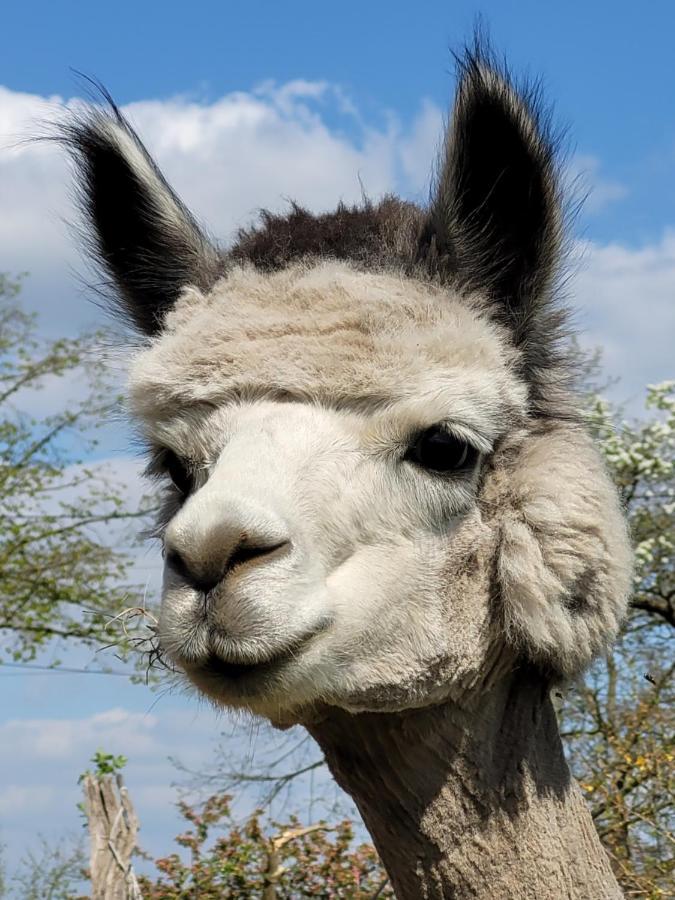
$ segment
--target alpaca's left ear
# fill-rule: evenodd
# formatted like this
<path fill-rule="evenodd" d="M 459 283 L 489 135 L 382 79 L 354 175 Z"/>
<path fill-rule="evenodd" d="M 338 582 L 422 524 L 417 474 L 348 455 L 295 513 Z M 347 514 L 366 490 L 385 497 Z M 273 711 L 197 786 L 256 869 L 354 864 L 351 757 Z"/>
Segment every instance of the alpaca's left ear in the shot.
<path fill-rule="evenodd" d="M 550 138 L 534 91 L 519 92 L 486 54 L 470 53 L 460 64 L 460 81 L 426 227 L 421 238 L 420 256 L 426 256 L 429 267 L 457 280 L 466 291 L 478 291 L 490 299 L 495 317 L 510 327 L 517 345 L 536 342 L 539 336 L 530 330 L 537 327 L 536 312 L 545 304 L 560 256 L 561 214 L 556 176 L 554 144 Z"/>
<path fill-rule="evenodd" d="M 219 273 L 219 258 L 216 249 L 206 238 L 191 215 L 170 187 L 136 134 L 116 108 L 112 105 L 109 113 L 96 110 L 73 119 L 65 128 L 63 138 L 76 164 L 78 194 L 89 229 L 88 237 L 94 258 L 111 279 L 116 301 L 121 301 L 122 310 L 142 332 L 151 334 L 160 329 L 163 317 L 186 286 L 193 285 L 205 290 L 211 287 Z"/>
<path fill-rule="evenodd" d="M 487 515 L 494 514 L 499 520 L 499 547 L 495 569 L 502 620 L 512 644 L 550 673 L 567 677 L 576 676 L 612 643 L 625 616 L 632 583 L 632 554 L 624 516 L 615 488 L 590 437 L 579 426 L 568 424 L 548 425 L 539 432 L 532 432 L 517 452 L 506 443 L 494 458 L 494 468 L 483 486 L 482 497 Z"/>

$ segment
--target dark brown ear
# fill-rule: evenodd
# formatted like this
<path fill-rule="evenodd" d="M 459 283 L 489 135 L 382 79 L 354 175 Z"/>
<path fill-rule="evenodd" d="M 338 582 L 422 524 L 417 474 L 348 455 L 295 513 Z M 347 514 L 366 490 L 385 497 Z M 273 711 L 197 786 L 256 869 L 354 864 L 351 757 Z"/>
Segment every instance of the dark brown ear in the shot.
<path fill-rule="evenodd" d="M 160 329 L 164 314 L 175 302 L 182 289 L 190 284 L 207 290 L 218 277 L 219 257 L 215 248 L 205 237 L 192 216 L 169 186 L 136 134 L 113 104 L 108 113 L 96 109 L 75 118 L 65 128 L 64 139 L 76 164 L 78 193 L 88 227 L 88 237 L 94 258 L 112 280 L 114 292 L 124 314 L 143 332 L 151 334 Z"/>
<path fill-rule="evenodd" d="M 431 269 L 459 281 L 463 289 L 480 291 L 490 299 L 495 317 L 509 326 L 519 347 L 539 338 L 536 332 L 537 312 L 545 310 L 560 257 L 561 215 L 554 146 L 535 90 L 518 91 L 486 52 L 474 49 L 459 62 L 459 86 L 420 250 Z"/>

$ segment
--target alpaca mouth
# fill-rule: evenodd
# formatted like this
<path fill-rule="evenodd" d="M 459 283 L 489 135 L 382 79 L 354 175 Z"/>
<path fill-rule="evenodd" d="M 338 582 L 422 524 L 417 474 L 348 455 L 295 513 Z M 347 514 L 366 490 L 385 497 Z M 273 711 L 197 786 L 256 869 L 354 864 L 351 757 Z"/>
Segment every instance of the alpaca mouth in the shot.
<path fill-rule="evenodd" d="M 288 660 L 293 654 L 284 653 L 263 661 L 251 663 L 241 663 L 229 662 L 213 653 L 200 668 L 204 675 L 232 680 L 237 680 L 254 673 L 268 671 L 280 663 Z"/>
<path fill-rule="evenodd" d="M 209 655 L 206 660 L 196 667 L 203 676 L 220 680 L 227 680 L 233 682 L 242 681 L 249 676 L 254 676 L 258 677 L 270 674 L 291 663 L 299 657 L 313 639 L 326 630 L 332 622 L 327 618 L 321 621 L 313 628 L 293 642 L 267 658 L 251 662 L 229 661 L 213 651 Z"/>

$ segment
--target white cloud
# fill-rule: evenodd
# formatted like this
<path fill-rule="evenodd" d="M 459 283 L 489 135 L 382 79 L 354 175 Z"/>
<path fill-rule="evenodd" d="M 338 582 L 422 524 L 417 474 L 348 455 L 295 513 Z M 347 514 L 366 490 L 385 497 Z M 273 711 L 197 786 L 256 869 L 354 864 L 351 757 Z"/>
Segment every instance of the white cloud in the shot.
<path fill-rule="evenodd" d="M 628 194 L 627 186 L 613 179 L 606 178 L 601 172 L 601 161 L 596 157 L 590 154 L 576 154 L 570 161 L 565 173 L 566 179 L 570 189 L 575 197 L 585 198 L 583 204 L 583 213 L 592 215 L 600 212 L 612 203 L 622 199 Z"/>
<path fill-rule="evenodd" d="M 429 101 L 424 101 L 409 135 L 401 135 L 400 152 L 402 168 L 413 192 L 419 195 L 420 202 L 426 202 L 434 168 L 442 148 L 445 120 L 441 110 L 434 104 Z"/>
<path fill-rule="evenodd" d="M 578 320 L 583 329 L 582 340 L 588 346 L 602 346 L 604 368 L 609 376 L 622 378 L 614 391 L 616 398 L 633 400 L 642 397 L 644 385 L 672 378 L 675 373 L 673 342 L 675 331 L 675 231 L 668 230 L 657 244 L 634 249 L 618 244 L 600 245 L 589 242 L 577 244 L 577 273 L 570 285 L 575 307 L 579 310 Z"/>
<path fill-rule="evenodd" d="M 330 131 L 315 106 L 309 104 L 326 94 L 325 86 L 297 82 L 277 89 L 271 86 L 255 94 L 234 93 L 207 107 L 177 99 L 165 102 L 153 101 L 132 104 L 126 111 L 173 183 L 217 235 L 228 237 L 238 224 L 247 222 L 261 205 L 280 210 L 290 197 L 315 209 L 328 209 L 339 199 L 356 202 L 361 196 L 360 177 L 367 192 L 376 197 L 395 186 L 395 144 L 393 131 L 366 131 L 357 143 Z"/>
<path fill-rule="evenodd" d="M 67 170 L 65 161 L 54 145 L 29 140 L 44 130 L 44 122 L 53 120 L 64 109 L 59 97 L 46 98 L 14 92 L 0 86 L 0 194 L 3 199 L 0 220 L 0 242 L 3 271 L 29 271 L 33 277 L 26 283 L 25 294 L 33 298 L 35 307 L 51 313 L 58 312 L 53 306 L 62 302 L 65 288 L 71 294 L 74 287 L 67 284 L 68 272 L 76 257 L 61 219 L 67 212 Z"/>
<path fill-rule="evenodd" d="M 249 224 L 261 206 L 280 211 L 292 198 L 316 211 L 333 207 L 338 200 L 359 202 L 363 188 L 373 199 L 395 189 L 417 194 L 425 188 L 431 156 L 428 135 L 435 108 L 427 102 L 411 128 L 404 128 L 394 115 L 384 116 L 384 124 L 378 128 L 363 122 L 353 104 L 340 89 L 322 82 L 295 81 L 279 86 L 270 81 L 251 92 L 234 92 L 206 105 L 181 97 L 132 103 L 123 109 L 180 195 L 211 232 L 226 242 L 239 226 Z M 3 214 L 0 220 L 0 245 L 3 249 L 2 269 L 30 271 L 24 294 L 31 307 L 39 310 L 52 333 L 74 332 L 83 322 L 101 321 L 100 311 L 86 303 L 74 271 L 84 271 L 65 223 L 76 218 L 69 194 L 71 181 L 63 152 L 53 143 L 25 142 L 25 138 L 44 131 L 44 122 L 58 120 L 70 104 L 59 97 L 45 98 L 0 88 L 0 194 L 3 198 Z M 345 129 L 332 128 L 326 123 L 332 116 L 345 123 Z"/>
<path fill-rule="evenodd" d="M 33 760 L 40 762 L 72 759 L 82 746 L 94 745 L 104 747 L 111 752 L 129 754 L 140 758 L 158 750 L 153 734 L 158 722 L 156 716 L 143 713 L 136 713 L 120 708 L 114 708 L 82 719 L 11 719 L 0 724 L 0 759 L 13 759 L 19 753 L 23 761 Z"/>
<path fill-rule="evenodd" d="M 35 814 L 44 812 L 52 808 L 57 798 L 58 793 L 52 785 L 8 785 L 0 790 L 0 816 L 6 816 L 15 813 L 19 809 Z"/>

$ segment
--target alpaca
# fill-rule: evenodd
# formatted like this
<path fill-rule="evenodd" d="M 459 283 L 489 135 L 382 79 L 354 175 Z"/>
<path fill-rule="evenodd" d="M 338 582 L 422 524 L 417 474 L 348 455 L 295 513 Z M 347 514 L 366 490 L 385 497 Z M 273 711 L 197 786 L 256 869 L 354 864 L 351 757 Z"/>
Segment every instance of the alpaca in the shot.
<path fill-rule="evenodd" d="M 400 898 L 615 898 L 621 895 L 580 793 L 566 766 L 549 693 L 554 681 L 577 676 L 613 639 L 624 615 L 631 578 L 631 554 L 618 499 L 574 404 L 574 358 L 566 343 L 566 317 L 556 296 L 565 228 L 555 145 L 536 91 L 518 87 L 487 51 L 472 50 L 461 59 L 457 94 L 428 208 L 391 198 L 316 216 L 295 205 L 286 216 L 263 212 L 260 225 L 241 232 L 229 250 L 218 249 L 184 207 L 118 109 L 91 109 L 69 121 L 63 137 L 73 158 L 91 245 L 115 292 L 117 306 L 142 336 L 130 359 L 128 406 L 150 454 L 149 471 L 165 482 L 159 527 L 165 560 L 159 636 L 164 653 L 194 686 L 221 706 L 246 710 L 281 727 L 302 723 L 318 742 L 337 781 L 355 800 Z"/>

